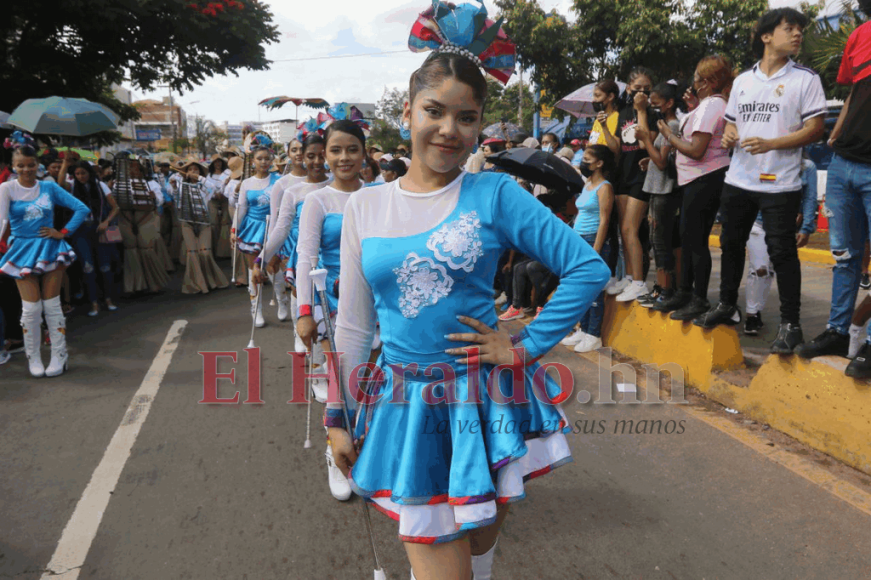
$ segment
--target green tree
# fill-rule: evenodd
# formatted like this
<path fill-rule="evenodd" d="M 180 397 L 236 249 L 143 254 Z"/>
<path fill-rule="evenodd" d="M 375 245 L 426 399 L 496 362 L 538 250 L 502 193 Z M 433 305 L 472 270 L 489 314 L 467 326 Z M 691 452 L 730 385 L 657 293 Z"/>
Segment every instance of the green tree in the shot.
<path fill-rule="evenodd" d="M 506 20 L 506 31 L 516 44 L 521 66 L 533 68 L 532 79 L 547 91 L 543 103 L 552 104 L 579 87 L 602 78 L 626 79 L 632 68 L 644 65 L 654 71 L 655 81 L 689 77 L 699 59 L 708 54 L 719 53 L 728 55 L 738 67 L 746 67 L 754 61 L 750 48 L 752 28 L 759 16 L 769 8 L 767 0 L 663 0 L 657 2 L 639 2 L 635 0 L 573 0 L 572 10 L 576 18 L 570 23 L 556 13 L 545 14 L 536 0 L 495 0 Z"/>
<path fill-rule="evenodd" d="M 207 158 L 210 154 L 214 153 L 225 139 L 227 139 L 227 134 L 219 130 L 211 120 L 208 120 L 201 116 L 194 116 L 188 120 L 193 123 L 193 127 L 194 137 L 190 141 L 189 147 L 194 149 L 200 153 L 203 159 Z"/>
<path fill-rule="evenodd" d="M 0 23 L 0 85 L 0 110 L 11 111 L 25 99 L 57 95 L 85 98 L 107 105 L 121 116 L 122 121 L 139 118 L 136 110 L 113 98 L 111 86 L 128 80 L 138 89 L 147 91 L 165 83 L 178 92 L 190 90 L 212 76 L 235 74 L 242 69 L 267 70 L 270 62 L 265 55 L 265 44 L 277 42 L 279 37 L 271 12 L 258 0 L 222 0 L 206 3 L 193 0 L 67 0 L 61 7 L 52 0 L 4 3 L 4 16 Z"/>
<path fill-rule="evenodd" d="M 845 100 L 850 93 L 851 87 L 842 86 L 837 84 L 837 77 L 846 44 L 853 31 L 860 25 L 867 21 L 869 17 L 857 12 L 852 8 L 852 3 L 847 0 L 843 3 L 838 26 L 834 26 L 826 19 L 818 21 L 806 31 L 804 44 L 799 58 L 819 73 L 828 98 Z"/>
<path fill-rule="evenodd" d="M 521 92 L 521 86 L 519 82 L 514 82 L 504 87 L 497 81 L 487 76 L 488 90 L 488 101 L 484 113 L 484 119 L 482 123 L 482 129 L 499 122 L 504 118 L 508 121 L 519 125 L 531 132 L 532 122 L 534 110 L 533 95 L 529 85 L 524 82 L 522 91 L 523 99 L 523 117 L 518 123 L 518 114 Z"/>
<path fill-rule="evenodd" d="M 408 99 L 408 90 L 398 89 L 389 89 L 385 88 L 381 98 L 376 104 L 376 119 L 370 124 L 370 141 L 379 145 L 386 152 L 396 147 L 403 142 L 400 132 L 404 104 Z"/>

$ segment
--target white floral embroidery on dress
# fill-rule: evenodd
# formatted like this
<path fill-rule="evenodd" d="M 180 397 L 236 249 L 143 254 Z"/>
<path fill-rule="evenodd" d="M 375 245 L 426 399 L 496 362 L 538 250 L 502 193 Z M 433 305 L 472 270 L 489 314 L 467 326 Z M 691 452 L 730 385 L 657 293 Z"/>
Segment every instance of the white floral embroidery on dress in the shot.
<path fill-rule="evenodd" d="M 421 257 L 412 252 L 405 259 L 402 266 L 393 270 L 402 293 L 399 303 L 402 314 L 407 318 L 416 318 L 424 307 L 436 304 L 440 298 L 448 297 L 453 285 L 453 280 L 448 274 L 445 268 L 426 257 Z"/>
<path fill-rule="evenodd" d="M 483 256 L 482 243 L 478 233 L 481 228 L 481 223 L 476 211 L 468 213 L 461 213 L 458 220 L 445 224 L 430 236 L 427 242 L 427 248 L 432 251 L 438 260 L 446 263 L 454 270 L 472 271 L 478 259 Z"/>
<path fill-rule="evenodd" d="M 269 195 L 263 193 L 257 197 L 256 202 L 257 200 L 257 205 L 266 206 L 264 205 L 269 205 L 270 201 L 270 199 Z"/>
<path fill-rule="evenodd" d="M 50 197 L 46 194 L 42 194 L 31 204 L 27 206 L 24 214 L 23 221 L 32 221 L 42 219 L 45 215 L 46 212 L 52 209 L 52 205 Z"/>

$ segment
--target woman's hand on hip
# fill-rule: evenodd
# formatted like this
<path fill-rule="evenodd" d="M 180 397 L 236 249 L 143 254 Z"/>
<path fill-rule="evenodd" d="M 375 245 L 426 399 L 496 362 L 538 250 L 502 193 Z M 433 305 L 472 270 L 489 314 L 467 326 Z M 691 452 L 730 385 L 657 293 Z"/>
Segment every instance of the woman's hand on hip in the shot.
<path fill-rule="evenodd" d="M 468 333 L 456 333 L 445 335 L 448 340 L 467 343 L 472 343 L 468 346 L 446 349 L 445 353 L 462 356 L 456 362 L 464 365 L 485 363 L 497 365 L 509 365 L 514 363 L 514 356 L 511 350 L 514 346 L 508 333 L 503 330 L 494 330 L 482 322 L 466 316 L 457 316 L 458 320 L 476 331 Z M 477 354 L 473 350 L 477 348 Z"/>

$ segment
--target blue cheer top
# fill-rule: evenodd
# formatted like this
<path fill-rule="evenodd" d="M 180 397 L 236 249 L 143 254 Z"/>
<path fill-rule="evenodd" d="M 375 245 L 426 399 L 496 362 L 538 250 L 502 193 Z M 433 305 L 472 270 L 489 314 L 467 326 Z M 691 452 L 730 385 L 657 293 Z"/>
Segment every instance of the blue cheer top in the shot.
<path fill-rule="evenodd" d="M 84 221 L 91 212 L 87 206 L 53 182 L 43 181 L 30 188 L 24 187 L 16 180 L 0 184 L 0 237 L 4 235 L 3 227 L 6 222 L 11 229 L 8 252 L 0 258 L 0 271 L 19 279 L 29 274 L 41 274 L 69 264 L 75 259 L 75 253 L 66 241 L 40 236 L 40 228 L 53 228 L 54 207 L 58 205 L 74 211 L 65 228 L 72 234 Z"/>

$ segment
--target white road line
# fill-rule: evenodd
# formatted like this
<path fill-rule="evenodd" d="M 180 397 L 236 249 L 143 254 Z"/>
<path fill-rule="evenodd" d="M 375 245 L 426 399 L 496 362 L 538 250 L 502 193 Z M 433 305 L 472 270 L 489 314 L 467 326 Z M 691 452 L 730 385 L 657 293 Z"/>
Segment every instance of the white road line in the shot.
<path fill-rule="evenodd" d="M 188 322 L 184 320 L 177 320 L 172 325 L 163 344 L 130 403 L 124 416 L 62 534 L 56 550 L 40 580 L 76 580 L 79 574 L 121 473 L 148 413 L 180 340 L 181 335 Z"/>

